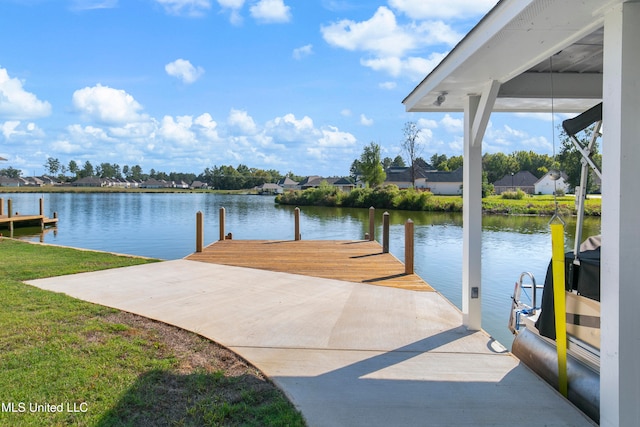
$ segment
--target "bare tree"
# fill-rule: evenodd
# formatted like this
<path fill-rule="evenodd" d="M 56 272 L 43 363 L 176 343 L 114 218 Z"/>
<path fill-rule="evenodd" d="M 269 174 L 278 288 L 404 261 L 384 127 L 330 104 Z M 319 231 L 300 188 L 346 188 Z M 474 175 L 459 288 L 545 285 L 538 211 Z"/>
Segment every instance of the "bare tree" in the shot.
<path fill-rule="evenodd" d="M 420 143 L 419 136 L 421 132 L 416 123 L 411 121 L 405 123 L 403 130 L 404 139 L 402 143 L 402 148 L 406 153 L 410 169 L 412 186 L 415 186 L 416 170 L 416 166 L 415 161 L 419 156 L 423 148 Z"/>

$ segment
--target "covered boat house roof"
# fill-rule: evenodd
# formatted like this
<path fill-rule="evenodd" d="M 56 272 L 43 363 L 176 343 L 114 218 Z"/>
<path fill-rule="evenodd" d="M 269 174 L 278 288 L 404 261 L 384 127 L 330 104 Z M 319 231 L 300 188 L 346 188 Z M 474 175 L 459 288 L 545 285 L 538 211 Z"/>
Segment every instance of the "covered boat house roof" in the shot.
<path fill-rule="evenodd" d="M 601 280 L 603 284 L 601 314 L 600 426 L 640 425 L 640 365 L 636 362 L 640 349 L 640 312 L 637 308 L 640 296 L 635 267 L 640 256 L 640 228 L 637 222 L 637 212 L 640 207 L 640 188 L 637 184 L 640 159 L 640 121 L 637 117 L 640 106 L 640 25 L 640 2 L 635 0 L 501 0 L 402 101 L 408 112 L 464 112 L 464 180 L 462 309 L 464 322 L 469 329 L 481 328 L 481 172 L 482 141 L 491 112 L 582 112 L 602 102 L 605 133 L 602 144 L 603 165 L 602 208 L 602 257 Z"/>

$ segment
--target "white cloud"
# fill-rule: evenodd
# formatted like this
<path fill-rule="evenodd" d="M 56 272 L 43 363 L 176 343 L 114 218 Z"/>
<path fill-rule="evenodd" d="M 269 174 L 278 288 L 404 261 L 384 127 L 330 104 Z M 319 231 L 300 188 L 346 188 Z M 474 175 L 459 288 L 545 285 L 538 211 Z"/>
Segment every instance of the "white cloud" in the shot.
<path fill-rule="evenodd" d="M 122 124 L 146 120 L 148 116 L 139 114 L 138 111 L 142 110 L 142 106 L 129 94 L 123 90 L 114 89 L 99 84 L 93 87 L 86 87 L 74 92 L 72 101 L 75 108 L 81 113 L 100 122 L 111 124 Z"/>
<path fill-rule="evenodd" d="M 294 114 L 289 113 L 282 117 L 278 117 L 266 123 L 265 128 L 266 132 L 274 137 L 277 141 L 310 143 L 322 134 L 314 127 L 313 120 L 307 116 L 297 120 Z"/>
<path fill-rule="evenodd" d="M 431 19 L 435 18 L 442 19 L 464 19 L 475 16 L 482 16 L 487 12 L 496 4 L 497 0 L 448 0 L 444 1 L 440 0 L 389 0 L 389 5 L 393 8 L 405 14 L 413 19 Z"/>
<path fill-rule="evenodd" d="M 217 124 L 209 113 L 204 113 L 197 117 L 194 121 L 196 131 L 206 139 L 211 141 L 215 141 L 219 140 L 219 137 L 217 129 Z"/>
<path fill-rule="evenodd" d="M 392 81 L 386 81 L 388 82 L 383 82 L 379 84 L 379 87 L 383 89 L 390 90 L 394 89 L 397 87 L 397 83 Z"/>
<path fill-rule="evenodd" d="M 290 7 L 285 5 L 283 0 L 260 0 L 250 7 L 251 16 L 259 22 L 268 23 L 282 23 L 289 22 L 291 18 Z"/>
<path fill-rule="evenodd" d="M 4 123 L 0 123 L 0 142 L 3 138 L 7 143 L 12 143 L 13 147 L 21 147 L 25 144 L 39 144 L 41 140 L 45 137 L 45 132 L 34 123 L 30 122 L 26 123 L 19 121 L 8 121 Z"/>
<path fill-rule="evenodd" d="M 431 119 L 421 118 L 416 122 L 417 127 L 421 129 L 434 129 L 438 128 L 439 125 L 438 125 L 437 121 Z"/>
<path fill-rule="evenodd" d="M 165 70 L 168 75 L 175 77 L 181 80 L 186 84 L 190 84 L 193 83 L 201 77 L 204 73 L 204 69 L 201 66 L 195 67 L 187 60 L 182 59 L 178 59 L 174 61 L 165 65 Z"/>
<path fill-rule="evenodd" d="M 188 145 L 196 141 L 195 134 L 190 130 L 193 123 L 193 120 L 191 116 L 178 116 L 174 121 L 174 118 L 170 116 L 164 116 L 161 122 L 161 125 L 158 134 L 162 139 L 181 145 Z"/>
<path fill-rule="evenodd" d="M 292 54 L 293 58 L 299 60 L 303 58 L 312 54 L 313 53 L 312 46 L 311 44 L 307 44 L 307 45 L 294 49 Z"/>
<path fill-rule="evenodd" d="M 352 115 L 352 111 L 349 109 L 345 109 L 341 110 L 340 114 L 345 117 L 350 117 Z"/>
<path fill-rule="evenodd" d="M 353 51 L 358 50 L 371 51 L 379 54 L 400 56 L 405 52 L 416 47 L 416 41 L 413 35 L 399 27 L 392 11 L 381 5 L 370 20 L 359 22 L 346 19 L 320 28 L 325 41 L 332 45 Z"/>
<path fill-rule="evenodd" d="M 361 64 L 377 71 L 381 71 L 395 77 L 406 76 L 413 80 L 420 80 L 440 62 L 446 53 L 431 52 L 427 58 L 409 54 L 413 52 L 422 52 L 429 46 L 439 45 L 454 46 L 463 36 L 442 21 L 430 21 L 419 23 L 412 22 L 404 24 L 399 23 L 393 11 L 381 5 L 369 20 L 358 22 L 350 20 L 344 20 L 321 27 L 321 31 L 326 42 L 333 46 L 339 47 L 352 51 L 362 51 L 368 53 L 368 57 L 360 59 Z"/>
<path fill-rule="evenodd" d="M 452 133 L 463 133 L 463 119 L 457 119 L 453 117 L 448 114 L 446 114 L 440 122 L 446 131 Z"/>
<path fill-rule="evenodd" d="M 322 137 L 318 141 L 319 147 L 349 147 L 355 145 L 357 140 L 351 133 L 340 131 L 337 127 L 329 126 L 322 130 Z"/>
<path fill-rule="evenodd" d="M 246 0 L 217 0 L 219 5 L 224 9 L 228 9 L 231 13 L 230 18 L 231 23 L 235 25 L 241 24 L 243 20 L 239 12 L 242 8 Z"/>
<path fill-rule="evenodd" d="M 232 109 L 227 120 L 228 125 L 237 129 L 246 134 L 252 135 L 257 133 L 257 127 L 252 117 L 245 111 L 240 110 Z"/>
<path fill-rule="evenodd" d="M 374 120 L 366 117 L 364 114 L 361 114 L 360 117 L 360 124 L 364 126 L 371 126 L 374 124 Z"/>
<path fill-rule="evenodd" d="M 24 90 L 22 83 L 19 79 L 10 77 L 6 69 L 0 67 L 0 118 L 13 119 L 32 119 L 45 117 L 51 114 L 51 105 L 45 101 L 40 101 L 34 94 Z"/>
<path fill-rule="evenodd" d="M 73 0 L 72 9 L 75 10 L 85 10 L 102 9 L 115 8 L 118 4 L 118 0 Z"/>
<path fill-rule="evenodd" d="M 211 7 L 210 0 L 154 0 L 163 7 L 168 14 L 181 16 L 198 17 L 203 15 Z"/>
<path fill-rule="evenodd" d="M 1 126 L 2 133 L 5 139 L 10 139 L 12 135 L 16 134 L 18 131 L 16 130 L 19 125 L 20 125 L 20 121 L 7 121 Z"/>

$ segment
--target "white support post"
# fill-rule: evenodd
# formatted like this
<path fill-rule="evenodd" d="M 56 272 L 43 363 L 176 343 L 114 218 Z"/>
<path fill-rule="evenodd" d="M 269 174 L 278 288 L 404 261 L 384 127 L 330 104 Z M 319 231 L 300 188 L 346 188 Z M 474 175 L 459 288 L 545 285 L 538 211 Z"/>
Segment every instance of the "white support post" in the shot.
<path fill-rule="evenodd" d="M 481 246 L 482 224 L 481 188 L 482 174 L 482 144 L 473 145 L 473 122 L 478 110 L 480 96 L 467 96 L 464 115 L 464 153 L 463 176 L 463 258 L 462 301 L 463 323 L 468 330 L 481 330 Z"/>
<path fill-rule="evenodd" d="M 468 330 L 480 330 L 482 326 L 482 313 L 481 309 L 482 295 L 481 265 L 482 247 L 482 141 L 501 83 L 492 80 L 487 83 L 481 96 L 477 95 L 468 95 L 466 100 L 464 114 L 464 153 L 463 176 L 463 258 L 462 301 L 463 323 Z"/>
<path fill-rule="evenodd" d="M 640 134 L 640 122 L 637 115 L 640 110 L 640 87 L 637 78 L 640 67 L 640 50 L 637 45 L 640 38 L 640 3 L 627 2 L 614 6 L 606 15 L 604 25 L 604 41 L 603 126 L 607 128 L 602 141 L 603 159 L 601 281 L 602 285 L 601 302 L 601 339 L 600 426 L 618 426 L 637 425 L 640 418 L 640 366 L 637 358 L 640 353 L 640 334 L 637 329 L 640 324 L 640 311 L 637 306 L 640 299 L 640 289 L 637 285 L 637 264 L 640 257 L 640 230 L 637 213 L 640 206 L 640 187 L 638 183 L 638 165 L 640 161 L 640 146 L 637 139 Z"/>

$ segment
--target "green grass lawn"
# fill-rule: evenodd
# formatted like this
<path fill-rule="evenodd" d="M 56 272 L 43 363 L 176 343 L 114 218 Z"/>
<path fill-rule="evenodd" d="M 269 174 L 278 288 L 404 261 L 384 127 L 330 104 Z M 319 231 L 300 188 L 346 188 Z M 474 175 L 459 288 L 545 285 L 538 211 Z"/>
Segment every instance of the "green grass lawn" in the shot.
<path fill-rule="evenodd" d="M 0 237 L 0 404 L 0 426 L 29 426 L 76 425 L 84 426 L 233 425 L 278 425 L 303 426 L 305 421 L 278 389 L 257 370 L 232 352 L 201 337 L 164 324 L 35 288 L 21 282 L 27 280 L 146 263 L 154 260 L 35 244 Z"/>

